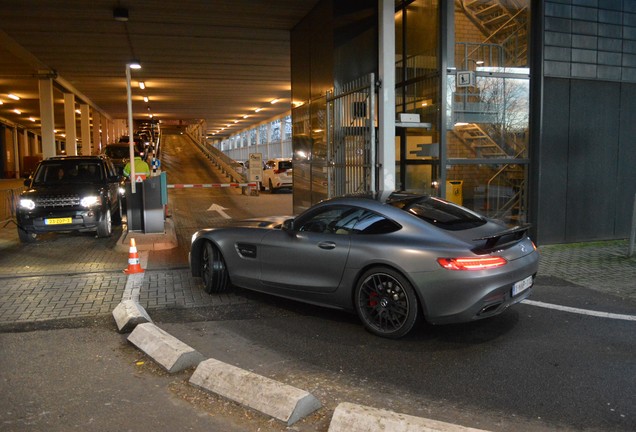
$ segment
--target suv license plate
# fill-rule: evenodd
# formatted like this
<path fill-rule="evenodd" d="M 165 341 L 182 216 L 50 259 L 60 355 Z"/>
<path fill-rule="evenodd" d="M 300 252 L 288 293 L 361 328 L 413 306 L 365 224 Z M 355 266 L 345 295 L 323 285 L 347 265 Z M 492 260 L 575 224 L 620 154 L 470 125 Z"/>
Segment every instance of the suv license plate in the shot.
<path fill-rule="evenodd" d="M 512 287 L 512 295 L 513 297 L 526 290 L 532 286 L 533 284 L 533 278 L 534 277 L 530 276 L 519 282 L 514 283 Z"/>
<path fill-rule="evenodd" d="M 48 225 L 70 224 L 72 223 L 72 218 L 68 217 L 69 218 L 57 218 L 45 219 L 45 224 Z"/>

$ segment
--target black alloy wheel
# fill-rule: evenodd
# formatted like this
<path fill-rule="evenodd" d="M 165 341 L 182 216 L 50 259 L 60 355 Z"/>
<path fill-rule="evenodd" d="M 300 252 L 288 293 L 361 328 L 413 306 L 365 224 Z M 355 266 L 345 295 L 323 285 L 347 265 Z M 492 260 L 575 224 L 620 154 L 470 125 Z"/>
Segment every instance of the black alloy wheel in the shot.
<path fill-rule="evenodd" d="M 206 242 L 202 250 L 200 265 L 200 272 L 204 286 L 205 293 L 220 293 L 228 291 L 230 287 L 228 271 L 221 253 L 217 247 L 210 242 Z"/>
<path fill-rule="evenodd" d="M 401 274 L 387 267 L 371 268 L 361 276 L 355 291 L 355 308 L 366 329 L 378 336 L 395 339 L 405 336 L 414 326 L 419 318 L 418 303 L 412 286 Z"/>

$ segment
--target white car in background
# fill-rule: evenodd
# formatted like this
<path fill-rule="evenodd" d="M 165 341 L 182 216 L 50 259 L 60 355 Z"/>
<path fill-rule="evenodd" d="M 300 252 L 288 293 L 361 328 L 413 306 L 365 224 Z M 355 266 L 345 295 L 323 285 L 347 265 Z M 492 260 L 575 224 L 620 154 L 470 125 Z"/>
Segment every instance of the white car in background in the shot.
<path fill-rule="evenodd" d="M 263 172 L 262 188 L 267 188 L 272 193 L 281 189 L 291 189 L 293 184 L 293 177 L 292 162 L 291 158 L 275 158 L 267 161 L 264 167 Z"/>

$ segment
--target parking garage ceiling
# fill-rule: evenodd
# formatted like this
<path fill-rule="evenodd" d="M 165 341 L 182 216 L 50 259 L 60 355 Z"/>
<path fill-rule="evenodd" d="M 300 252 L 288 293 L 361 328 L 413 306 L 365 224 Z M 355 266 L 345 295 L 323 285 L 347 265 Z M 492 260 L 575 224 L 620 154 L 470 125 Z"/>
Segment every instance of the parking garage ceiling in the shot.
<path fill-rule="evenodd" d="M 147 120 L 150 115 L 165 123 L 206 121 L 208 132 L 230 125 L 222 134 L 231 133 L 289 110 L 291 106 L 290 77 L 290 31 L 316 4 L 317 0 L 44 0 L 0 0 L 0 102 L 0 119 L 39 131 L 38 75 L 56 76 L 55 113 L 56 129 L 64 129 L 63 89 L 74 89 L 77 103 L 85 102 L 112 119 L 126 119 L 127 113 L 125 69 L 128 62 L 138 59 L 143 69 L 132 71 L 134 119 Z M 9 92 L 19 96 L 19 102 L 8 98 Z M 121 20 L 122 10 L 128 13 L 128 21 Z M 146 90 L 138 89 L 139 80 L 146 84 Z M 277 104 L 270 104 L 273 99 L 282 99 Z"/>

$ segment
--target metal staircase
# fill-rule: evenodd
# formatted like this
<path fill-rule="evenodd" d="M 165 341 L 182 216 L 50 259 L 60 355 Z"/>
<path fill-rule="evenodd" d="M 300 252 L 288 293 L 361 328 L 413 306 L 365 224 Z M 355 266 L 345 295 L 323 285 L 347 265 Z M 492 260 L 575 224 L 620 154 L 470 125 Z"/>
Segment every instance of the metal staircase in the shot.
<path fill-rule="evenodd" d="M 529 19 L 529 11 L 528 2 L 523 0 L 456 0 L 456 3 L 466 15 L 481 31 L 487 37 L 482 43 L 494 43 L 502 46 L 506 55 L 506 66 L 527 66 L 528 60 L 528 38 L 527 23 Z"/>
<path fill-rule="evenodd" d="M 469 123 L 464 125 L 456 125 L 453 131 L 456 136 L 464 145 L 466 147 L 472 151 L 477 158 L 503 158 L 508 157 L 507 153 L 477 124 L 473 123 Z"/>

